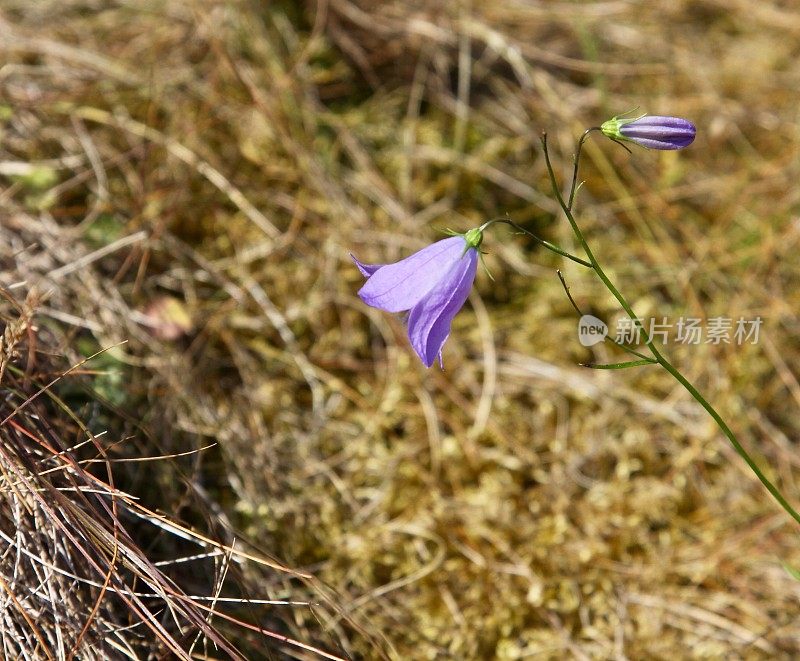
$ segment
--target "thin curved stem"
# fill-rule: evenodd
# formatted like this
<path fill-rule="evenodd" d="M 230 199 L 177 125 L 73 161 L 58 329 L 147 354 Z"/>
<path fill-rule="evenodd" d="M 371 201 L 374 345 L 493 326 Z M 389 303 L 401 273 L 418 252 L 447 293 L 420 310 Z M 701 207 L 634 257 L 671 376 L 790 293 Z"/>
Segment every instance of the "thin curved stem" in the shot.
<path fill-rule="evenodd" d="M 631 319 L 641 330 L 644 342 L 657 362 L 703 407 L 712 418 L 737 452 L 772 496 L 780 505 L 796 522 L 800 523 L 800 515 L 762 471 L 738 440 L 736 436 L 718 412 L 688 379 L 661 353 L 626 299 L 613 283 L 602 268 L 587 242 L 573 215 L 570 207 L 566 204 L 558 187 L 554 171 L 551 163 L 547 146 L 547 136 L 544 132 L 541 139 L 552 189 L 594 271 Z M 586 138 L 585 132 L 578 144 Z M 577 148 L 576 156 L 581 152 Z"/>
<path fill-rule="evenodd" d="M 675 378 L 708 413 L 728 439 L 736 451 L 742 458 L 768 491 L 787 513 L 800 523 L 800 514 L 788 502 L 778 489 L 766 476 L 757 465 L 750 455 L 740 443 L 731 429 L 715 409 L 688 379 L 683 376 L 681 372 L 668 361 L 652 343 L 648 346 L 661 366 Z"/>
<path fill-rule="evenodd" d="M 577 184 L 580 158 L 583 144 L 590 134 L 594 131 L 602 131 L 600 127 L 597 126 L 586 129 L 577 142 L 576 150 L 573 156 L 573 173 L 567 207 L 571 210 L 573 206 L 575 196 L 577 189 Z"/>
<path fill-rule="evenodd" d="M 638 318 L 626 300 L 605 273 L 596 258 L 575 220 L 570 208 L 566 205 L 558 186 L 553 168 L 551 163 L 547 146 L 547 138 L 546 133 L 541 137 L 546 164 L 553 191 L 572 228 L 588 259 L 592 268 L 631 318 L 640 328 L 645 338 L 645 345 L 650 342 L 649 336 Z"/>
<path fill-rule="evenodd" d="M 493 224 L 499 223 L 506 224 L 515 228 L 520 232 L 525 234 L 544 247 L 553 252 L 569 259 L 588 268 L 593 268 L 591 263 L 564 250 L 552 243 L 541 238 L 507 218 L 496 218 L 485 222 L 480 228 L 482 232 Z"/>
<path fill-rule="evenodd" d="M 606 336 L 606 340 L 610 342 L 622 350 L 652 364 L 659 362 L 652 358 L 647 356 L 640 352 L 635 350 L 612 337 Z M 564 277 L 561 271 L 558 269 L 556 271 L 566 295 L 570 303 L 577 313 L 579 317 L 583 317 L 584 313 L 577 304 L 573 297 Z"/>
<path fill-rule="evenodd" d="M 658 362 L 649 358 L 644 358 L 644 359 L 607 364 L 580 363 L 581 366 L 593 369 L 610 370 L 617 370 L 654 364 L 658 364 Z"/>

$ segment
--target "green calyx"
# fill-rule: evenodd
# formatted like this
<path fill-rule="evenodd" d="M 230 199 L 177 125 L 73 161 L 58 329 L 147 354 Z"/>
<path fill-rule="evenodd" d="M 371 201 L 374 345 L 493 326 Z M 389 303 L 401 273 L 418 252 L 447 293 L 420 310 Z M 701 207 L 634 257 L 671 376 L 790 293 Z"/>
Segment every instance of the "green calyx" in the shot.
<path fill-rule="evenodd" d="M 483 230 L 480 228 L 474 228 L 469 230 L 463 235 L 467 245 L 467 249 L 472 248 L 478 249 L 483 241 Z"/>
<path fill-rule="evenodd" d="M 482 266 L 491 280 L 495 280 L 485 264 L 483 257 L 483 253 L 480 249 L 483 239 L 484 230 L 496 221 L 488 221 L 479 227 L 471 229 L 464 233 L 457 232 L 448 228 L 443 232 L 450 236 L 458 236 L 463 237 L 465 241 L 465 245 L 462 257 L 471 249 L 475 249 L 478 253 Z"/>
<path fill-rule="evenodd" d="M 620 140 L 625 140 L 620 131 L 621 126 L 627 121 L 625 120 L 621 120 L 617 117 L 615 117 L 602 123 L 600 127 L 602 133 L 611 139 Z"/>
<path fill-rule="evenodd" d="M 465 239 L 466 244 L 464 252 L 472 248 L 478 249 L 482 243 L 483 239 L 483 232 L 489 224 L 485 224 L 480 227 L 471 229 L 466 232 L 460 232 L 447 228 L 440 231 L 449 236 L 459 236 Z"/>
<path fill-rule="evenodd" d="M 485 262 L 483 257 L 484 253 L 480 249 L 483 239 L 483 232 L 487 225 L 486 223 L 480 227 L 471 229 L 463 235 L 466 243 L 465 254 L 469 249 L 473 249 L 477 250 L 481 263 L 489 278 L 494 281 L 494 279 Z"/>
<path fill-rule="evenodd" d="M 611 119 L 604 122 L 600 125 L 600 129 L 603 134 L 611 139 L 617 141 L 630 140 L 621 134 L 621 127 L 646 116 L 646 113 L 636 117 L 624 118 L 625 114 L 629 114 L 635 111 L 629 111 L 620 116 L 616 116 Z"/>

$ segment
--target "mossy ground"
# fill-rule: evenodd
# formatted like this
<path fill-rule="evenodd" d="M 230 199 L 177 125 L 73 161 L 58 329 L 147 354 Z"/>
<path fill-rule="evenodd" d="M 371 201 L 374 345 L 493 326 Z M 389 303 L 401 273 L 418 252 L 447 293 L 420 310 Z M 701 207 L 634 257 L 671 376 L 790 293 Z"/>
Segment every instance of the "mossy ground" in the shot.
<path fill-rule="evenodd" d="M 7 0 L 0 9 L 3 287 L 23 281 L 49 291 L 37 323 L 58 326 L 65 343 L 51 350 L 77 357 L 128 340 L 104 358 L 94 389 L 124 417 L 134 418 L 137 449 L 179 453 L 217 443 L 188 461 L 181 479 L 168 463 L 127 474 L 129 492 L 202 528 L 206 515 L 232 536 L 324 582 L 327 609 L 282 606 L 250 615 L 334 653 L 361 658 L 433 659 L 794 658 L 800 653 L 799 585 L 781 565 L 800 567 L 797 527 L 773 502 L 697 404 L 664 372 L 650 367 L 607 374 L 577 365 L 618 359 L 605 345 L 585 350 L 576 339 L 577 319 L 554 272 L 561 268 L 580 306 L 612 323 L 621 313 L 592 275 L 498 226 L 483 242 L 494 281 L 480 273 L 469 303 L 456 319 L 440 369 L 424 370 L 407 345 L 402 321 L 364 306 L 355 294 L 362 281 L 347 252 L 369 262 L 390 262 L 439 237 L 437 227 L 467 228 L 504 214 L 566 248 L 578 250 L 548 191 L 539 138 L 547 130 L 560 174 L 568 177 L 574 138 L 584 129 L 630 108 L 691 118 L 699 127 L 696 143 L 680 153 L 626 152 L 596 137 L 586 145 L 577 215 L 602 263 L 642 317 L 763 318 L 759 344 L 667 345 L 676 365 L 708 396 L 791 501 L 798 504 L 800 241 L 799 16 L 780 2 L 558 3 L 323 0 L 308 3 L 192 0 L 96 3 Z M 241 580 L 252 597 L 321 601 L 321 586 L 245 573 Z M 202 489 L 203 510 L 186 503 L 182 478 Z"/>

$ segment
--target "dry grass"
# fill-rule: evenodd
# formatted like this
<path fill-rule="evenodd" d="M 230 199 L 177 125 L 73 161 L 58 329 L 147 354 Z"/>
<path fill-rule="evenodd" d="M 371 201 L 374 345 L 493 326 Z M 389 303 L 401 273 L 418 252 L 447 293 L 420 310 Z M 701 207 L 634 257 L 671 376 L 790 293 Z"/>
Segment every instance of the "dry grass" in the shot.
<path fill-rule="evenodd" d="M 158 594 L 145 604 L 184 652 L 199 630 L 213 656 L 213 636 L 225 637 L 247 657 L 320 656 L 218 619 L 226 615 L 346 658 L 795 658 L 800 653 L 799 588 L 780 563 L 800 565 L 797 532 L 686 393 L 654 368 L 612 374 L 583 371 L 576 363 L 611 357 L 579 347 L 574 316 L 553 270 L 561 265 L 580 305 L 611 321 L 618 309 L 591 277 L 499 229 L 486 239 L 494 283 L 482 276 L 447 345 L 444 372 L 421 368 L 407 346 L 401 322 L 362 305 L 348 250 L 367 261 L 389 261 L 430 241 L 440 226 L 466 228 L 503 213 L 567 247 L 572 237 L 548 196 L 538 138 L 545 128 L 567 174 L 572 141 L 581 129 L 632 107 L 694 119 L 699 140 L 685 153 L 626 153 L 610 144 L 589 142 L 578 216 L 605 265 L 642 316 L 763 317 L 762 341 L 756 346 L 667 346 L 668 352 L 719 408 L 792 502 L 797 503 L 799 415 L 800 212 L 798 15 L 789 3 L 706 0 L 668 3 L 400 2 L 284 2 L 7 0 L 0 11 L 1 281 L 7 300 L 2 354 L 4 418 L 50 377 L 101 349 L 112 347 L 2 425 L 3 531 L 11 536 L 20 502 L 31 504 L 19 547 L 63 570 L 76 564 L 76 579 L 48 573 L 54 597 L 36 589 L 45 565 L 24 561 L 25 584 L 43 619 L 21 606 L 3 631 L 32 657 L 92 644 L 100 657 L 114 639 L 147 654 L 118 632 L 141 621 L 105 578 Z M 127 553 L 149 567 L 184 553 L 170 530 L 157 536 L 147 518 L 134 525 L 109 508 L 140 503 L 219 541 L 206 576 L 168 564 L 169 597 L 157 592 L 161 574 L 116 561 Z M 318 608 L 214 603 L 218 616 L 208 626 L 195 595 L 322 603 Z M 94 534 L 84 513 L 98 512 L 104 539 L 96 570 L 80 550 Z M 223 561 L 234 542 L 257 558 L 272 556 L 315 580 L 252 561 Z M 85 458 L 127 459 L 188 453 L 170 460 L 113 464 L 113 484 L 105 462 L 85 468 Z M 81 532 L 76 542 L 53 546 L 61 526 Z M 35 309 L 19 304 L 34 288 L 49 295 Z M 29 594 L 5 587 L 5 599 Z"/>
<path fill-rule="evenodd" d="M 105 430 L 95 435 L 67 404 L 67 399 L 86 399 L 87 390 L 80 388 L 80 379 L 91 374 L 84 366 L 101 357 L 101 351 L 62 371 L 54 369 L 45 347 L 58 344 L 52 333 L 31 324 L 39 301 L 34 289 L 23 304 L 6 292 L 0 315 L 5 329 L 0 350 L 4 395 L 0 410 L 0 532 L 4 547 L 0 562 L 0 653 L 4 659 L 74 659 L 150 658 L 152 654 L 188 659 L 220 652 L 233 659 L 250 658 L 266 645 L 336 660 L 341 658 L 270 628 L 269 619 L 253 612 L 268 607 L 312 607 L 312 603 L 248 595 L 245 574 L 314 583 L 307 573 L 293 571 L 243 548 L 234 538 L 227 545 L 209 538 L 147 507 L 148 496 L 159 505 L 167 504 L 150 493 L 142 498 L 125 491 L 117 482 L 120 472 L 127 481 L 135 475 L 124 467 L 148 465 L 151 492 L 154 478 L 183 478 L 183 507 L 192 506 L 194 516 L 205 515 L 219 526 L 226 522 L 223 514 L 208 515 L 201 487 L 179 465 L 178 458 L 192 457 L 206 448 L 174 455 L 144 456 L 138 444 L 127 457 L 130 437 L 108 442 Z M 92 426 L 110 421 L 97 393 L 93 394 Z M 68 380 L 78 391 L 63 387 Z"/>

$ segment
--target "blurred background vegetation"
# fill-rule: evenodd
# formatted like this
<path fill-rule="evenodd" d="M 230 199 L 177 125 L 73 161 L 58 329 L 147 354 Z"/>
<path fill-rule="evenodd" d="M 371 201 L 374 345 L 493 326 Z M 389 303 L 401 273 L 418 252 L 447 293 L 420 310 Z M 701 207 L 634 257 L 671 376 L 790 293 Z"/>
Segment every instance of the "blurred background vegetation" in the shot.
<path fill-rule="evenodd" d="M 607 347 L 582 348 L 575 315 L 554 272 L 560 266 L 580 306 L 613 324 L 620 311 L 591 275 L 499 227 L 485 241 L 493 282 L 482 273 L 444 351 L 445 370 L 423 368 L 408 346 L 402 321 L 364 306 L 355 294 L 362 280 L 347 253 L 369 262 L 390 262 L 436 239 L 444 226 L 465 229 L 504 213 L 547 239 L 577 249 L 549 194 L 538 137 L 547 130 L 560 173 L 567 177 L 575 138 L 583 129 L 630 109 L 688 117 L 699 126 L 696 143 L 680 153 L 627 152 L 596 138 L 586 145 L 578 217 L 602 262 L 642 317 L 763 317 L 758 345 L 666 346 L 667 352 L 718 408 L 793 504 L 798 504 L 800 241 L 800 12 L 794 2 L 743 0 L 539 2 L 161 0 L 1 0 L 0 10 L 0 279 L 4 327 L 19 329 L 4 383 L 4 418 L 25 398 L 83 358 L 110 347 L 47 391 L 64 405 L 40 404 L 55 429 L 68 436 L 66 409 L 85 424 L 112 467 L 117 486 L 153 512 L 245 553 L 226 567 L 168 561 L 188 553 L 168 527 L 126 521 L 133 542 L 190 594 L 295 601 L 295 606 L 216 602 L 213 624 L 247 658 L 320 658 L 320 654 L 275 638 L 284 635 L 340 658 L 503 659 L 798 658 L 800 585 L 781 565 L 800 566 L 797 527 L 772 501 L 700 408 L 665 374 L 654 368 L 600 374 L 577 365 L 616 357 Z M 156 653 L 164 643 L 141 635 L 137 654 Z M 197 631 L 189 625 L 174 637 L 188 651 Z M 153 610 L 171 632 L 170 610 L 153 598 Z M 117 611 L 117 635 L 137 619 Z M 251 560 L 273 558 L 305 576 Z M 207 655 L 236 655 L 208 644 Z M 98 641 L 110 631 L 90 622 Z M 27 603 L 13 585 L 20 614 Z"/>

